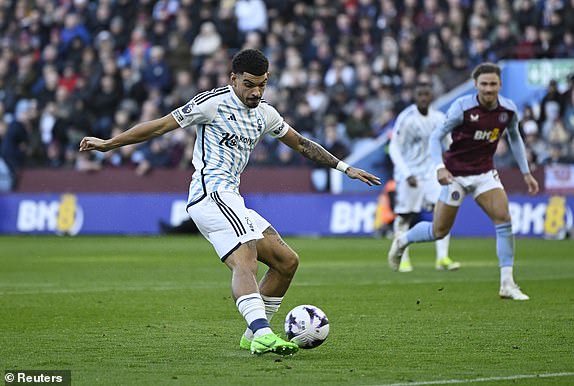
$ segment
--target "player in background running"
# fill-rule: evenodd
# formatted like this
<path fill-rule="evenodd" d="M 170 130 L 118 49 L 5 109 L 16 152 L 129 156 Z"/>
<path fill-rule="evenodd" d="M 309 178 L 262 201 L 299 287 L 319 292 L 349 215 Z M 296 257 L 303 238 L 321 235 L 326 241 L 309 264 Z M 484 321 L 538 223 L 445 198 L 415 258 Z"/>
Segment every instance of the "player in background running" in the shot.
<path fill-rule="evenodd" d="M 478 93 L 458 98 L 453 102 L 448 111 L 445 122 L 432 132 L 430 143 L 430 149 L 435 167 L 437 180 L 443 185 L 439 201 L 436 206 L 432 222 L 419 222 L 405 234 L 400 235 L 393 240 L 388 255 L 389 263 L 398 266 L 404 250 L 411 243 L 432 241 L 445 237 L 451 230 L 459 208 L 465 196 L 469 193 L 494 223 L 496 235 L 496 252 L 498 257 L 500 270 L 500 283 L 499 296 L 506 299 L 521 300 L 528 300 L 529 296 L 524 293 L 515 282 L 513 273 L 515 249 L 513 232 L 507 196 L 493 163 L 493 156 L 500 138 L 506 132 L 512 152 L 518 164 L 529 193 L 536 194 L 539 189 L 538 183 L 529 170 L 524 144 L 519 132 L 517 108 L 513 102 L 499 94 L 501 86 L 501 69 L 494 63 L 482 63 L 473 70 L 472 76 Z M 453 142 L 447 151 L 443 153 L 442 140 L 450 134 Z"/>
<path fill-rule="evenodd" d="M 445 115 L 441 112 L 432 108 L 432 81 L 429 75 L 423 73 L 418 76 L 414 92 L 415 102 L 404 109 L 398 116 L 395 123 L 389 146 L 389 153 L 394 165 L 394 179 L 396 183 L 396 199 L 394 211 L 396 215 L 393 225 L 395 235 L 406 233 L 415 219 L 419 218 L 422 212 L 426 210 L 432 210 L 439 198 L 441 187 L 436 178 L 429 147 L 429 141 L 432 131 L 444 121 Z M 449 256 L 449 246 L 450 234 L 436 241 L 436 255 L 435 266 L 436 270 L 451 271 L 460 269 L 460 263 L 452 261 Z M 391 269 L 401 272 L 411 272 L 413 268 L 410 258 L 408 248 L 405 248 L 399 265 L 396 265 L 394 260 L 390 261 Z M 443 142 L 444 148 L 448 148 L 450 141 L 450 136 L 446 136 Z"/>

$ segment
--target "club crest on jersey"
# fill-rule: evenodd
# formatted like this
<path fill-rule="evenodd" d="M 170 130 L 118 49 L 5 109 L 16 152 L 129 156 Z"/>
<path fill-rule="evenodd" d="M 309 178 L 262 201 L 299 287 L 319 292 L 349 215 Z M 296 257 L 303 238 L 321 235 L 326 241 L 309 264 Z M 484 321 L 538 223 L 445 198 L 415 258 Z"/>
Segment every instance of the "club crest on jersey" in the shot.
<path fill-rule="evenodd" d="M 507 122 L 508 118 L 508 113 L 504 112 L 503 112 L 501 113 L 500 113 L 498 118 L 499 122 L 503 123 Z"/>
<path fill-rule="evenodd" d="M 479 114 L 470 114 L 470 121 L 473 122 L 478 122 L 479 118 Z"/>
<path fill-rule="evenodd" d="M 183 114 L 187 115 L 191 114 L 192 111 L 194 106 L 195 106 L 195 103 L 192 101 L 185 105 L 182 109 Z"/>

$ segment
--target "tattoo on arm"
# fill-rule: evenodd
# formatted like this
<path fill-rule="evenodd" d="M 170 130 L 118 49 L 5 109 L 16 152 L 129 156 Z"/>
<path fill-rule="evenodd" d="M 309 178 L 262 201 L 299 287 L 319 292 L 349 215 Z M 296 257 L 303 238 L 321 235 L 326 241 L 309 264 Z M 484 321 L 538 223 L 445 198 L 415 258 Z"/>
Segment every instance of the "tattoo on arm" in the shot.
<path fill-rule="evenodd" d="M 299 140 L 300 148 L 300 153 L 307 158 L 320 164 L 326 166 L 333 168 L 337 165 L 338 161 L 335 157 L 320 145 L 313 141 L 301 136 Z"/>

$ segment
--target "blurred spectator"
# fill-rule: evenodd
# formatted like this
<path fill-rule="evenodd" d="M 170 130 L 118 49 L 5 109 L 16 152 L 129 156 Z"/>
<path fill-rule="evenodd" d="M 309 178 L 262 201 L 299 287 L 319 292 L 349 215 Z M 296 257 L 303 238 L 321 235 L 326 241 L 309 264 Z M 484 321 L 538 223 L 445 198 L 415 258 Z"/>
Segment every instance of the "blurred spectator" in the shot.
<path fill-rule="evenodd" d="M 113 116 L 120 100 L 120 96 L 117 90 L 114 76 L 106 75 L 101 78 L 99 86 L 94 95 L 90 98 L 90 102 L 88 106 L 95 117 L 92 131 L 94 135 L 104 138 L 110 138 L 111 130 Z"/>
<path fill-rule="evenodd" d="M 60 36 L 61 47 L 61 51 L 66 51 L 72 44 L 75 38 L 77 38 L 84 44 L 89 44 L 91 40 L 91 36 L 85 25 L 82 22 L 78 14 L 74 13 L 68 13 L 65 17 L 64 27 L 61 31 Z"/>
<path fill-rule="evenodd" d="M 528 26 L 533 27 L 537 25 L 541 22 L 541 16 L 538 10 L 535 0 L 516 0 L 513 2 L 514 6 L 514 18 L 518 24 L 520 31 L 525 31 Z"/>
<path fill-rule="evenodd" d="M 549 156 L 548 146 L 546 142 L 540 138 L 537 122 L 531 119 L 526 121 L 522 125 L 522 129 L 524 137 L 525 146 L 531 153 L 531 162 L 541 164 L 546 162 L 546 160 Z"/>
<path fill-rule="evenodd" d="M 149 62 L 144 66 L 143 71 L 142 79 L 148 88 L 160 90 L 163 93 L 169 91 L 171 86 L 171 72 L 165 60 L 164 48 L 160 46 L 153 46 L 150 50 Z"/>
<path fill-rule="evenodd" d="M 571 139 L 574 138 L 574 89 L 567 91 L 566 95 L 570 98 L 567 100 L 565 100 L 564 107 L 564 112 L 562 118 L 566 129 Z"/>
<path fill-rule="evenodd" d="M 550 165 L 555 164 L 559 164 L 572 163 L 573 161 L 567 154 L 567 149 L 563 144 L 557 143 L 553 143 L 550 145 L 549 156 L 546 160 L 545 164 L 549 164 Z"/>
<path fill-rule="evenodd" d="M 345 120 L 346 133 L 352 144 L 352 149 L 355 150 L 369 142 L 375 137 L 373 129 L 371 125 L 371 118 L 365 107 L 361 102 L 354 107 L 346 121 Z"/>
<path fill-rule="evenodd" d="M 196 60 L 199 58 L 203 59 L 205 57 L 213 54 L 221 45 L 221 37 L 217 31 L 213 22 L 207 21 L 201 25 L 199 34 L 195 38 L 191 47 L 191 53 L 197 58 L 193 58 Z M 201 67 L 202 62 L 198 62 L 196 67 Z"/>
<path fill-rule="evenodd" d="M 263 0 L 237 0 L 235 4 L 235 15 L 237 19 L 238 27 L 239 31 L 244 34 L 251 31 L 266 32 L 267 30 L 267 9 Z"/>
<path fill-rule="evenodd" d="M 15 119 L 8 124 L 5 134 L 2 139 L 1 155 L 11 171 L 15 174 L 27 163 L 31 165 L 37 164 L 42 158 L 43 148 L 41 140 L 41 136 L 37 127 L 37 122 L 38 114 L 36 100 L 20 100 L 16 106 Z"/>
<path fill-rule="evenodd" d="M 321 144 L 330 152 L 338 158 L 342 160 L 346 158 L 350 153 L 350 151 L 344 140 L 341 138 L 341 134 L 337 127 L 337 122 L 335 117 L 331 116 L 327 116 L 325 119 L 323 131 L 323 138 Z"/>
<path fill-rule="evenodd" d="M 553 79 L 549 83 L 546 94 L 545 94 L 540 103 L 540 109 L 539 124 L 542 128 L 542 134 L 547 139 L 550 128 L 556 120 L 560 118 L 562 107 L 562 98 L 558 89 L 557 81 Z"/>
<path fill-rule="evenodd" d="M 515 50 L 514 59 L 532 59 L 536 57 L 538 53 L 539 49 L 538 31 L 535 25 L 527 25 L 524 30 L 523 36 L 519 40 Z"/>

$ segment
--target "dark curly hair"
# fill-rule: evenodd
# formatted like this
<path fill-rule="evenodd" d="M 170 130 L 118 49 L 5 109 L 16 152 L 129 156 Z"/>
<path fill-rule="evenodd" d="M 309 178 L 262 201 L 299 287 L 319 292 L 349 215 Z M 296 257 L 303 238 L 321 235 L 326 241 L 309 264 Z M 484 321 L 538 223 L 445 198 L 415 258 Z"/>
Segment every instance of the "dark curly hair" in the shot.
<path fill-rule="evenodd" d="M 232 72 L 236 74 L 240 74 L 244 72 L 257 76 L 263 75 L 268 71 L 269 65 L 268 59 L 265 56 L 261 51 L 254 49 L 245 49 L 235 54 L 232 60 Z"/>

